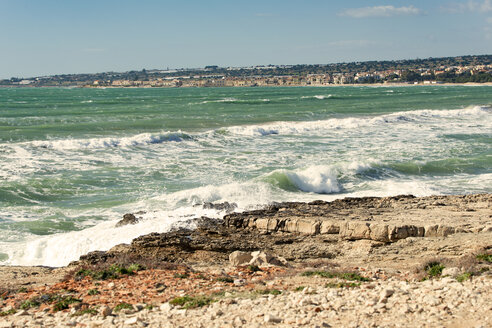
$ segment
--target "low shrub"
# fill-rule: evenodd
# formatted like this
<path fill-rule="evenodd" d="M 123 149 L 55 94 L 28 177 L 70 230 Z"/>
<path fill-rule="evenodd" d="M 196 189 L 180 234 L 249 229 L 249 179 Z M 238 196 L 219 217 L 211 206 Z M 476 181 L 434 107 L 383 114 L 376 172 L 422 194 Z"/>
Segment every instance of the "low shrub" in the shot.
<path fill-rule="evenodd" d="M 125 309 L 131 309 L 129 310 L 133 309 L 133 306 L 131 304 L 125 303 L 121 303 L 117 305 L 116 305 L 113 310 L 113 311 L 117 312 Z"/>
<path fill-rule="evenodd" d="M 66 297 L 61 297 L 61 299 L 56 302 L 53 306 L 53 311 L 59 311 L 63 310 L 68 309 L 71 304 L 80 302 L 82 301 L 71 296 L 64 296 Z"/>
<path fill-rule="evenodd" d="M 168 302 L 172 305 L 179 306 L 183 308 L 188 309 L 202 307 L 210 304 L 216 301 L 216 300 L 210 297 L 204 296 L 191 297 L 189 296 L 182 296 L 184 297 L 179 297 L 175 298 Z"/>
<path fill-rule="evenodd" d="M 441 275 L 443 270 L 445 267 L 445 266 L 438 262 L 430 262 L 425 266 L 425 270 L 427 273 L 429 278 L 432 278 L 437 277 Z"/>
<path fill-rule="evenodd" d="M 456 280 L 459 282 L 463 282 L 469 279 L 473 276 L 473 273 L 468 272 L 464 272 L 466 273 L 461 274 L 456 277 Z"/>
<path fill-rule="evenodd" d="M 357 273 L 351 272 L 340 272 L 318 271 L 306 271 L 301 274 L 301 275 L 306 277 L 317 276 L 325 278 L 337 278 L 346 280 L 357 281 L 365 282 L 371 280 L 362 276 Z"/>
<path fill-rule="evenodd" d="M 484 262 L 492 263 L 492 254 L 488 254 L 484 253 L 485 254 L 479 254 L 476 256 L 477 260 Z"/>

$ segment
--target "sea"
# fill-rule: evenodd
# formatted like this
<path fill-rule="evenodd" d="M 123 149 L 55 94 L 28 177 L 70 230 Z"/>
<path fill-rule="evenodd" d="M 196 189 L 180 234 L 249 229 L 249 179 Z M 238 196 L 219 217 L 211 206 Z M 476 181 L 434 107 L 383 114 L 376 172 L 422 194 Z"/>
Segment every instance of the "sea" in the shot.
<path fill-rule="evenodd" d="M 488 86 L 437 86 L 361 87 L 163 88 L 134 89 L 130 88 L 0 88 L 0 265 L 30 265 L 63 266 L 89 251 L 106 250 L 144 234 L 169 231 L 173 227 L 193 227 L 193 218 L 204 216 L 221 218 L 226 212 L 203 204 L 228 202 L 237 206 L 235 212 L 260 208 L 273 202 L 327 200 L 351 197 L 411 194 L 417 196 L 480 193 L 492 193 L 492 87 Z M 139 212 L 140 223 L 115 228 L 116 222 L 129 212 Z"/>

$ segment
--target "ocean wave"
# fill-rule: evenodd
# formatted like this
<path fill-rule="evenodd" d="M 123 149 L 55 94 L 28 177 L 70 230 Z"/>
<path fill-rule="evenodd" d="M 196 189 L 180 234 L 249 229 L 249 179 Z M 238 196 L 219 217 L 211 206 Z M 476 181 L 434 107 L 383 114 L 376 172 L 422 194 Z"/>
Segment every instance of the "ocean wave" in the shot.
<path fill-rule="evenodd" d="M 34 141 L 30 142 L 34 147 L 41 148 L 45 148 L 59 150 L 95 149 L 102 148 L 125 147 L 132 147 L 153 144 L 158 144 L 166 142 L 180 142 L 184 140 L 190 140 L 194 138 L 192 136 L 179 131 L 177 132 L 169 132 L 158 134 L 144 133 L 128 137 L 121 137 L 119 138 L 115 137 L 101 138 L 79 139 L 48 140 L 46 141 Z"/>
<path fill-rule="evenodd" d="M 343 188 L 341 180 L 345 179 L 349 176 L 354 176 L 372 168 L 377 162 L 373 161 L 365 163 L 357 162 L 344 163 L 332 165 L 317 165 L 295 170 L 276 170 L 263 177 L 263 180 L 268 182 L 281 189 L 288 191 L 300 191 L 318 194 L 330 194 L 342 192 Z"/>
<path fill-rule="evenodd" d="M 333 95 L 331 94 L 327 94 L 329 95 L 322 95 L 306 96 L 301 96 L 301 99 L 314 99 L 312 98 L 316 99 L 321 100 L 332 98 L 333 98 Z"/>
<path fill-rule="evenodd" d="M 257 125 L 235 126 L 226 128 L 226 130 L 233 134 L 248 136 L 261 135 L 259 136 L 275 135 L 279 134 L 292 135 L 331 130 L 342 129 L 353 129 L 384 124 L 396 124 L 416 122 L 423 123 L 427 122 L 431 119 L 437 119 L 468 118 L 472 119 L 489 116 L 492 112 L 492 107 L 483 105 L 481 106 L 471 106 L 463 109 L 447 110 L 419 110 L 398 112 L 376 116 L 337 118 L 316 121 L 296 122 L 292 122 L 282 121 Z"/>
<path fill-rule="evenodd" d="M 272 100 L 268 98 L 256 99 L 239 99 L 231 97 L 230 97 L 225 98 L 212 100 L 205 100 L 200 102 L 194 103 L 189 103 L 189 105 L 199 105 L 211 103 L 219 103 L 238 104 L 260 104 L 264 103 L 269 102 Z"/>

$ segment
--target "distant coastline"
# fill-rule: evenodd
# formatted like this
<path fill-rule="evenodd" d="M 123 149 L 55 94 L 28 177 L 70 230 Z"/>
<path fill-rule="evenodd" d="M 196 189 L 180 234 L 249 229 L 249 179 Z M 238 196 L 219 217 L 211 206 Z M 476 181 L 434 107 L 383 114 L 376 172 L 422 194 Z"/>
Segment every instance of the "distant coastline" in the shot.
<path fill-rule="evenodd" d="M 0 85 L 0 88 L 73 88 L 96 89 L 158 89 L 181 88 L 253 88 L 282 87 L 286 88 L 293 87 L 291 88 L 304 87 L 378 87 L 394 87 L 431 86 L 492 86 L 492 82 L 485 82 L 481 83 L 471 82 L 465 83 L 437 83 L 433 84 L 419 83 L 384 83 L 344 84 L 309 85 L 289 85 L 287 86 L 283 85 L 239 86 L 184 86 L 108 86 L 91 85 L 73 86 L 53 86 L 13 85 Z"/>
<path fill-rule="evenodd" d="M 0 86 L 31 87 L 142 87 L 218 87 L 309 86 L 356 85 L 369 85 L 373 86 L 386 85 L 394 86 L 421 84 L 427 85 L 448 84 L 468 85 L 492 83 L 492 55 L 480 55 L 406 60 L 358 62 L 314 65 L 275 65 L 243 67 L 231 67 L 205 66 L 204 68 L 158 69 L 122 72 L 111 72 L 83 74 L 68 74 L 23 78 L 14 77 L 7 79 L 0 80 Z"/>

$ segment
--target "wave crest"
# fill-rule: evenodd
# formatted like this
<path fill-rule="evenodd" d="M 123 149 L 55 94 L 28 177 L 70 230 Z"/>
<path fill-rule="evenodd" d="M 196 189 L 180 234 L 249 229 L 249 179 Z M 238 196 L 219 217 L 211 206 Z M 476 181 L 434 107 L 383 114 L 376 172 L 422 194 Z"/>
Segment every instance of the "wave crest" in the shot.
<path fill-rule="evenodd" d="M 124 147 L 132 147 L 151 144 L 158 144 L 166 142 L 179 142 L 192 139 L 190 135 L 185 134 L 181 132 L 175 132 L 173 133 L 170 132 L 166 133 L 158 134 L 144 133 L 129 137 L 114 138 L 116 137 L 108 138 L 73 139 L 45 141 L 33 141 L 32 146 L 40 148 L 46 148 L 58 150 L 74 150 L 83 148 L 94 149 L 101 148 Z"/>

